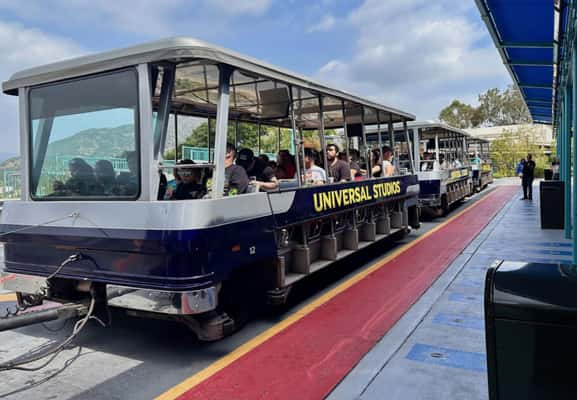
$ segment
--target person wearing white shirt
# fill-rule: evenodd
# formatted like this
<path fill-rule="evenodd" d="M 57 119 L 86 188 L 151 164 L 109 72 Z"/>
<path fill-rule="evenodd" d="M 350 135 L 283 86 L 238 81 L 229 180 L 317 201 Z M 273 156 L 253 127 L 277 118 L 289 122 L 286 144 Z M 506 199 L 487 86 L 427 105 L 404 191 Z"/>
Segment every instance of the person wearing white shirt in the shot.
<path fill-rule="evenodd" d="M 315 155 L 312 149 L 306 147 L 305 152 L 304 160 L 305 164 L 305 174 L 304 172 L 305 181 L 314 184 L 323 184 L 327 181 L 326 172 L 325 170 L 315 164 Z"/>

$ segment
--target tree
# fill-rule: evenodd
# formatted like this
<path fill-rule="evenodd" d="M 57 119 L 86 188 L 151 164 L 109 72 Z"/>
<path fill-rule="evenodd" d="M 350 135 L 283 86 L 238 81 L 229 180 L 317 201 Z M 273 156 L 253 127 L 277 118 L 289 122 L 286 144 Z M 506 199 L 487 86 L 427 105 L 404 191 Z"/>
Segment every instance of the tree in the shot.
<path fill-rule="evenodd" d="M 478 109 L 468 104 L 463 103 L 458 100 L 454 100 L 451 104 L 443 109 L 440 113 L 439 118 L 442 121 L 452 126 L 463 129 L 467 128 L 478 127 L 481 122 L 481 115 Z"/>
<path fill-rule="evenodd" d="M 549 157 L 537 143 L 536 138 L 535 127 L 527 126 L 514 131 L 510 130 L 504 130 L 503 135 L 491 143 L 491 159 L 493 163 L 493 169 L 496 177 L 511 176 L 515 176 L 516 167 L 520 160 L 531 153 L 536 164 L 535 177 L 543 177 L 543 169 L 548 168 L 549 164 Z"/>
<path fill-rule="evenodd" d="M 441 110 L 439 117 L 440 120 L 453 126 L 461 128 L 472 128 L 482 126 L 497 126 L 530 123 L 531 119 L 520 92 L 513 86 L 509 85 L 506 90 L 502 92 L 497 88 L 490 89 L 478 96 L 479 105 L 477 107 L 455 100 L 448 106 Z"/>

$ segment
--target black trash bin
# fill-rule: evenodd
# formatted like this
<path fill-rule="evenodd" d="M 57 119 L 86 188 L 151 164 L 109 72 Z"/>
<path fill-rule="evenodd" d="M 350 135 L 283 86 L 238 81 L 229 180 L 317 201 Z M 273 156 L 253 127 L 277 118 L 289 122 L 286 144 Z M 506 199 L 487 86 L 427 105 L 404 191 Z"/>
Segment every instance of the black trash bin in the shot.
<path fill-rule="evenodd" d="M 544 180 L 546 180 L 548 181 L 553 179 L 553 170 L 551 169 L 544 169 Z"/>
<path fill-rule="evenodd" d="M 575 384 L 577 351 L 577 274 L 575 266 L 499 261 L 494 264 L 487 272 L 485 285 L 485 323 L 489 393 L 489 400 L 530 399 L 577 399 L 577 384 Z"/>
<path fill-rule="evenodd" d="M 564 229 L 564 181 L 540 181 L 540 204 L 541 226 L 542 229 Z"/>

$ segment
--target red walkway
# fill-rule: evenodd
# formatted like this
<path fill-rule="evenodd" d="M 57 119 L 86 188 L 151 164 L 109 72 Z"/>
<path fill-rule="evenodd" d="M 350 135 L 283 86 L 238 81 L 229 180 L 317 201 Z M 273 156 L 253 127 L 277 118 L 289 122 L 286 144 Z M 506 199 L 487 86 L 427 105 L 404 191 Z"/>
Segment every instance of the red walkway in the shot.
<path fill-rule="evenodd" d="M 381 267 L 290 326 L 179 397 L 179 399 L 251 399 L 323 399 L 352 368 L 395 323 L 482 230 L 518 189 L 514 187 L 500 187 L 451 221 L 387 262 Z"/>

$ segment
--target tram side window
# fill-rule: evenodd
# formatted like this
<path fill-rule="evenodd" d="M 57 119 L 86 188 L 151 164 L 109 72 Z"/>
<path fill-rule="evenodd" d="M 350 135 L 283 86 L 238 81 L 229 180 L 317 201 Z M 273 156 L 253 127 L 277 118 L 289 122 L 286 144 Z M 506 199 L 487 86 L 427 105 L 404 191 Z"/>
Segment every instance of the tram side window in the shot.
<path fill-rule="evenodd" d="M 140 193 L 138 109 L 138 87 L 136 70 L 129 69 L 122 71 L 32 88 L 29 97 L 31 143 L 30 162 L 30 188 L 33 199 L 59 199 L 76 200 L 106 198 L 135 199 Z"/>

